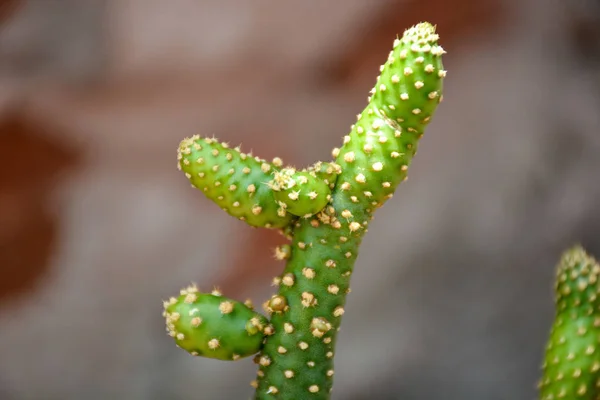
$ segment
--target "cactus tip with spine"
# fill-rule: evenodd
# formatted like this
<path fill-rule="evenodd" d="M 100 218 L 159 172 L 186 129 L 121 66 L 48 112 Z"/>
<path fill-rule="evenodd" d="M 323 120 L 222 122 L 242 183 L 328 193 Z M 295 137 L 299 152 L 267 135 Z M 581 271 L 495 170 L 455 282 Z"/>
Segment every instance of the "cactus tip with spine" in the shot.
<path fill-rule="evenodd" d="M 541 400 L 573 399 L 592 400 L 600 398 L 600 324 L 600 266 L 596 260 L 585 252 L 580 245 L 563 252 L 557 268 L 555 284 L 555 300 L 556 314 L 547 345 L 543 369 L 543 377 L 539 384 Z"/>
<path fill-rule="evenodd" d="M 198 354 L 228 359 L 256 352 L 255 362 L 259 365 L 258 378 L 251 383 L 256 389 L 255 399 L 329 399 L 334 375 L 333 363 L 336 338 L 344 311 L 346 296 L 350 291 L 350 281 L 359 246 L 376 209 L 392 197 L 397 185 L 406 178 L 408 167 L 417 150 L 417 145 L 442 98 L 444 71 L 441 58 L 444 53 L 433 25 L 423 22 L 405 31 L 403 36 L 396 39 L 363 111 L 357 117 L 341 147 L 332 150 L 332 162 L 319 162 L 303 170 L 287 167 L 278 158 L 268 162 L 208 138 L 192 137 L 181 142 L 178 153 L 178 165 L 192 184 L 225 211 L 252 226 L 280 229 L 292 242 L 276 249 L 276 257 L 287 262 L 284 272 L 274 279 L 280 289 L 263 305 L 269 316 L 269 324 L 249 335 L 247 322 L 258 316 L 238 303 L 228 300 L 239 313 L 235 315 L 223 315 L 219 310 L 220 298 L 208 295 L 190 296 L 190 291 L 166 303 L 167 329 L 181 347 Z M 191 312 L 197 308 L 208 313 L 196 327 Z"/>

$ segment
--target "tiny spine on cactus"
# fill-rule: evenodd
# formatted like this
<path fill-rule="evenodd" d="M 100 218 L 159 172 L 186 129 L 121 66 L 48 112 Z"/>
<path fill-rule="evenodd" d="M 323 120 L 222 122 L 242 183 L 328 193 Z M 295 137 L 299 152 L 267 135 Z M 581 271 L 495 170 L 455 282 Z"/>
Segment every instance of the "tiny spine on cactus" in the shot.
<path fill-rule="evenodd" d="M 600 264 L 579 245 L 564 252 L 561 257 L 556 271 L 555 286 L 555 317 L 545 351 L 545 358 L 542 366 L 543 375 L 538 385 L 541 400 L 575 399 L 590 400 L 600 399 Z"/>
<path fill-rule="evenodd" d="M 341 147 L 332 150 L 334 161 L 318 163 L 301 171 L 291 167 L 282 168 L 283 162 L 277 158 L 270 163 L 219 143 L 214 139 L 194 137 L 181 141 L 178 153 L 178 165 L 193 185 L 227 212 L 253 226 L 279 229 L 292 243 L 276 249 L 276 257 L 288 261 L 283 273 L 274 280 L 279 289 L 264 305 L 270 320 L 253 325 L 255 337 L 265 336 L 254 360 L 259 366 L 256 380 L 252 381 L 256 399 L 329 399 L 333 384 L 335 346 L 359 246 L 375 211 L 391 198 L 398 184 L 406 179 L 408 167 L 417 151 L 417 144 L 442 98 L 444 71 L 441 58 L 445 52 L 439 44 L 434 25 L 424 22 L 406 30 L 401 38 L 396 38 L 368 99 L 367 106 L 357 117 Z M 190 343 L 179 342 L 179 346 L 198 355 L 232 359 L 232 344 L 222 355 L 210 346 L 211 335 L 190 324 L 189 318 L 173 322 L 173 315 L 186 300 L 184 294 L 165 303 L 167 329 L 172 336 L 184 331 L 194 340 Z M 222 336 L 245 335 L 242 322 L 258 316 L 245 309 L 237 324 L 229 328 L 212 310 L 205 322 L 217 324 Z M 253 342 L 244 349 L 256 349 Z M 199 318 L 203 309 L 197 306 Z M 181 309 L 190 313 L 188 305 Z"/>

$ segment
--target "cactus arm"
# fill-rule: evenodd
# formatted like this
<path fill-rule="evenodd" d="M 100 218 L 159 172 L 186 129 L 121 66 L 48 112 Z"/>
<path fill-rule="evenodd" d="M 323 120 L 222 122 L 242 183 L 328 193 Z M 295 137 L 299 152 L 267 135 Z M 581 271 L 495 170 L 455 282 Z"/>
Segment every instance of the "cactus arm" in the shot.
<path fill-rule="evenodd" d="M 324 223 L 316 217 L 299 221 L 294 232 L 291 256 L 284 272 L 279 280 L 279 295 L 285 297 L 288 308 L 282 312 L 274 312 L 270 319 L 276 333 L 268 337 L 258 360 L 259 368 L 259 380 L 253 383 L 257 386 L 256 399 L 298 399 L 303 398 L 328 399 L 333 377 L 333 358 L 337 331 L 343 314 L 346 295 L 349 291 L 350 276 L 362 235 L 352 235 L 346 224 L 336 229 L 336 222 Z M 325 212 L 320 217 L 325 220 Z"/>
<path fill-rule="evenodd" d="M 592 400 L 600 398 L 600 346 L 600 265 L 578 245 L 563 254 L 558 266 L 555 287 L 555 298 L 556 314 L 547 345 L 543 369 L 543 377 L 539 385 L 541 400 L 575 399 Z"/>
<path fill-rule="evenodd" d="M 272 173 L 278 171 L 282 161 L 276 159 L 274 163 L 269 163 L 262 159 L 241 152 L 238 148 L 232 149 L 214 139 L 195 136 L 182 140 L 178 150 L 178 168 L 182 170 L 193 186 L 201 191 L 229 214 L 255 227 L 278 228 L 283 228 L 291 224 L 295 217 L 284 210 L 274 199 L 273 192 L 268 183 L 272 178 Z"/>
<path fill-rule="evenodd" d="M 330 204 L 312 218 L 298 220 L 295 225 L 291 256 L 280 280 L 279 295 L 285 298 L 288 306 L 284 311 L 272 314 L 271 319 L 275 334 L 266 338 L 265 345 L 257 360 L 260 366 L 256 387 L 256 399 L 329 399 L 333 381 L 333 361 L 336 337 L 340 325 L 351 276 L 360 244 L 375 210 L 391 197 L 398 183 L 405 178 L 408 165 L 416 150 L 417 142 L 441 97 L 443 71 L 440 57 L 443 52 L 437 45 L 437 36 L 430 24 L 420 24 L 405 33 L 403 39 L 395 41 L 395 47 L 382 71 L 369 103 L 345 138 L 343 147 L 333 152 L 341 171 L 336 180 Z M 395 84 L 401 91 L 413 86 L 410 99 L 404 100 L 388 95 Z M 423 84 L 417 85 L 402 72 L 409 67 L 415 71 L 424 70 L 419 76 Z M 418 117 L 408 117 L 417 107 L 421 110 Z M 429 64 L 421 63 L 419 57 L 429 60 Z M 429 73 L 425 69 L 433 68 L 438 73 Z M 401 57 L 406 52 L 412 57 Z"/>
<path fill-rule="evenodd" d="M 352 126 L 351 135 L 344 137 L 344 145 L 340 150 L 334 149 L 334 155 L 343 172 L 338 178 L 338 189 L 335 195 L 345 198 L 344 205 L 358 204 L 352 207 L 358 212 L 358 207 L 367 211 L 380 206 L 392 196 L 398 184 L 406 178 L 408 167 L 417 150 L 417 144 L 442 97 L 442 83 L 445 76 L 441 56 L 444 52 L 437 44 L 438 36 L 430 24 L 422 23 L 406 31 L 401 39 L 397 39 L 386 63 L 381 66 L 381 71 L 366 108 L 358 115 L 356 124 Z"/>
<path fill-rule="evenodd" d="M 178 346 L 193 355 L 225 360 L 235 360 L 253 355 L 261 349 L 264 336 L 264 330 L 268 323 L 265 317 L 255 312 L 247 305 L 231 299 L 224 297 L 216 290 L 209 294 L 199 292 L 194 285 L 182 290 L 179 296 L 164 302 L 164 313 L 167 331 L 173 338 Z"/>

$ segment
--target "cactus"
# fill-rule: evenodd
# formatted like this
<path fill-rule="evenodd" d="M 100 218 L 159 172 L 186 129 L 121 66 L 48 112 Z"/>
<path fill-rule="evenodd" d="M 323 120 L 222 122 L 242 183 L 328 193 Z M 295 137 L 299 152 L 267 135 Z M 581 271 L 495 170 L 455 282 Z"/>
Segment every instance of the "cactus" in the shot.
<path fill-rule="evenodd" d="M 421 23 L 405 31 L 402 37 L 396 39 L 363 111 L 359 114 L 348 135 L 343 137 L 343 146 L 332 151 L 334 161 L 317 163 L 303 170 L 283 166 L 279 158 L 270 163 L 229 148 L 213 139 L 194 137 L 182 141 L 178 153 L 180 167 L 193 185 L 230 214 L 254 226 L 280 229 L 292 242 L 277 249 L 276 257 L 287 262 L 284 272 L 274 280 L 280 289 L 263 305 L 269 316 L 269 323 L 249 338 L 240 333 L 251 315 L 249 310 L 240 309 L 240 314 L 230 322 L 213 310 L 217 303 L 212 297 L 201 301 L 211 312 L 202 325 L 195 326 L 188 317 L 174 321 L 173 312 L 183 315 L 193 307 L 180 298 L 166 302 L 167 327 L 170 333 L 184 332 L 178 345 L 194 354 L 233 359 L 234 349 L 241 356 L 239 346 L 223 341 L 222 353 L 206 347 L 213 334 L 210 325 L 214 323 L 224 338 L 238 337 L 246 351 L 256 350 L 255 362 L 259 364 L 258 378 L 251 383 L 256 389 L 255 399 L 328 399 L 332 388 L 334 371 L 333 366 L 336 337 L 344 311 L 346 296 L 350 291 L 350 279 L 361 241 L 376 210 L 391 198 L 398 184 L 406 178 L 408 167 L 417 150 L 417 144 L 442 98 L 442 82 L 445 75 L 441 59 L 443 52 L 433 25 Z M 265 335 L 260 348 L 254 347 L 260 334 Z"/>
<path fill-rule="evenodd" d="M 555 300 L 556 314 L 547 345 L 543 369 L 543 377 L 539 384 L 541 400 L 573 399 L 592 400 L 600 398 L 600 305 L 600 264 L 585 252 L 581 246 L 576 246 L 563 253 L 557 269 L 555 288 Z"/>

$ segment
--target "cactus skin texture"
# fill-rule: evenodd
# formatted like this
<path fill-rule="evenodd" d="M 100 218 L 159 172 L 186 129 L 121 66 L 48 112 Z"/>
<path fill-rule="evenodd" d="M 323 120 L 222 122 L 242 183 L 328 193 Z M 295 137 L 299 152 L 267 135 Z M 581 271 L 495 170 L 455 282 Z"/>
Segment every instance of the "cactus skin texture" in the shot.
<path fill-rule="evenodd" d="M 539 384 L 541 400 L 575 399 L 588 400 L 600 399 L 600 266 L 596 260 L 587 254 L 582 247 L 576 246 L 566 251 L 562 256 L 557 269 L 555 288 L 555 297 L 556 315 L 546 349 L 545 359 L 543 365 L 543 377 Z"/>
<path fill-rule="evenodd" d="M 236 152 L 229 152 L 212 139 L 192 138 L 183 141 L 179 152 L 179 164 L 193 183 L 232 215 L 242 218 L 251 225 L 277 227 L 291 240 L 291 245 L 281 245 L 275 252 L 276 258 L 288 261 L 284 271 L 273 280 L 279 288 L 277 293 L 263 305 L 270 318 L 270 324 L 264 328 L 265 339 L 262 347 L 254 359 L 259 366 L 258 376 L 251 384 L 256 388 L 255 399 L 304 399 L 325 400 L 330 398 L 334 373 L 333 364 L 336 338 L 344 311 L 346 296 L 350 291 L 350 279 L 361 242 L 376 209 L 391 198 L 398 184 L 406 178 L 408 167 L 417 150 L 417 144 L 442 97 L 444 71 L 441 59 L 443 52 L 433 25 L 421 23 L 405 31 L 402 38 L 396 39 L 363 111 L 359 114 L 348 135 L 343 137 L 343 146 L 332 150 L 333 162 L 319 162 L 303 170 L 281 169 L 277 162 L 262 170 L 264 163 L 248 157 L 244 159 Z M 263 182 L 269 182 L 253 199 L 243 188 L 252 185 L 257 188 Z M 254 203 L 260 204 L 262 213 L 255 215 L 250 211 Z M 238 171 L 246 167 L 252 172 L 244 176 Z M 229 193 L 226 185 L 236 185 Z M 220 188 L 215 188 L 217 180 L 222 183 Z"/>
<path fill-rule="evenodd" d="M 164 314 L 167 331 L 175 340 L 178 346 L 194 355 L 224 360 L 235 360 L 252 355 L 260 350 L 264 337 L 264 329 L 268 326 L 268 322 L 264 316 L 255 312 L 246 305 L 224 297 L 217 291 L 210 293 L 200 293 L 194 285 L 182 290 L 179 297 L 173 297 L 169 300 L 164 302 Z"/>

